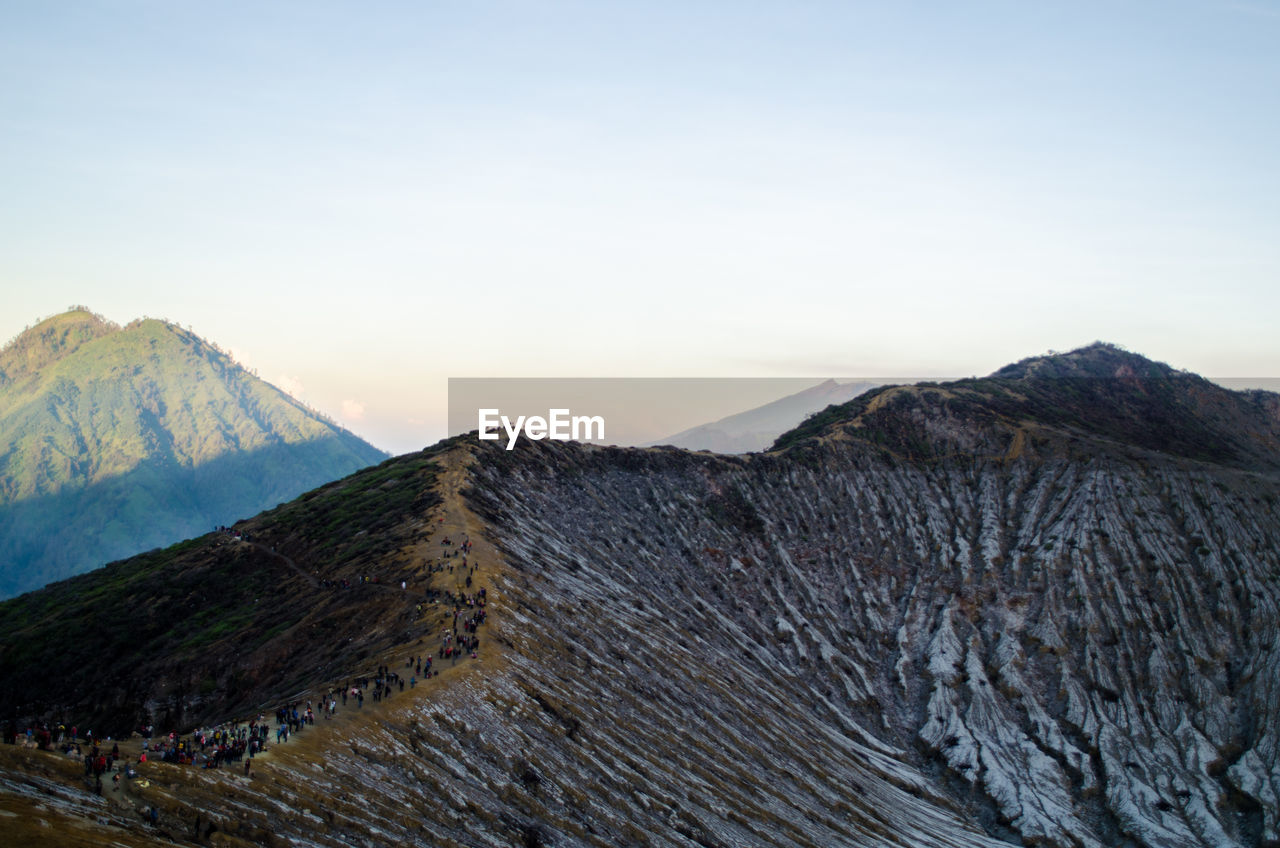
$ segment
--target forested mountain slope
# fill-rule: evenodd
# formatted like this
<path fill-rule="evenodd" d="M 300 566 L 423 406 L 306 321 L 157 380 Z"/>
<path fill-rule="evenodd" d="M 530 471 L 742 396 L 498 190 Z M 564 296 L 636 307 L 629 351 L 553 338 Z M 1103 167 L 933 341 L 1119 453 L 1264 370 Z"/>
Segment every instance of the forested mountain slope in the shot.
<path fill-rule="evenodd" d="M 142 320 L 121 328 L 81 308 L 42 321 L 0 350 L 0 597 L 10 596 L 135 553 L 185 539 L 291 499 L 309 489 L 385 458 L 384 454 L 246 371 L 221 351 L 187 330 L 159 320 Z"/>

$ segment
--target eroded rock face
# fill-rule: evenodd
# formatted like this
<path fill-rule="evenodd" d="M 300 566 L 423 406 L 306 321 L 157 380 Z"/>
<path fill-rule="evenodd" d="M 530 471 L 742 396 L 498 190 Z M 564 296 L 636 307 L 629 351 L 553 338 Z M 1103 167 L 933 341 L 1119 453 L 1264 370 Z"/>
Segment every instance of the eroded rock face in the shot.
<path fill-rule="evenodd" d="M 530 444 L 521 459 L 485 454 L 476 472 L 472 504 L 488 518 L 514 574 L 502 591 L 515 607 L 499 628 L 519 657 L 518 685 L 556 703 L 553 720 L 574 726 L 558 744 L 511 740 L 536 752 L 556 782 L 631 805 L 619 822 L 678 816 L 712 844 L 870 844 L 869 821 L 882 844 L 974 844 L 991 838 L 1061 846 L 1254 846 L 1279 840 L 1280 746 L 1280 527 L 1274 481 L 1242 471 L 1165 460 L 1063 451 L 1010 461 L 905 463 L 850 443 L 829 441 L 799 454 L 729 458 Z"/>

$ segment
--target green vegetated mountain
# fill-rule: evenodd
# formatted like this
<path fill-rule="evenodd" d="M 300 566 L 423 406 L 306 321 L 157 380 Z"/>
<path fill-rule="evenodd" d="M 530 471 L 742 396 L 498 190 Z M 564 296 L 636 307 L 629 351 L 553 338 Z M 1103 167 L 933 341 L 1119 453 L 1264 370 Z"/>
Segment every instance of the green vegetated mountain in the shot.
<path fill-rule="evenodd" d="M 181 844 L 684 846 L 1053 846 L 1057 848 L 1250 848 L 1280 844 L 1280 472 L 1276 395 L 1232 392 L 1107 345 L 1023 361 L 984 379 L 884 388 L 819 414 L 764 453 L 739 456 L 524 440 L 512 452 L 467 436 L 376 466 L 236 526 L 240 539 L 218 534 L 120 563 L 0 604 L 0 717 L 86 723 L 115 733 L 152 719 L 162 731 L 249 716 L 323 693 L 436 650 L 477 587 L 490 598 L 476 658 L 437 663 L 442 673 L 377 704 L 349 705 L 257 761 L 259 777 L 148 762 L 149 783 L 95 799 L 65 756 L 0 750 L 0 837 L 35 814 L 57 835 L 99 826 L 102 840 L 138 845 L 157 837 Z M 146 831 L 136 812 L 160 807 L 162 827 Z M 467 569 L 453 553 L 461 537 L 476 543 Z"/>
<path fill-rule="evenodd" d="M 7 597 L 139 552 L 171 544 L 295 497 L 301 493 L 387 456 L 246 371 L 218 348 L 178 326 L 159 320 L 140 320 L 121 328 L 86 310 L 76 309 L 38 323 L 0 350 L 0 596 Z"/>

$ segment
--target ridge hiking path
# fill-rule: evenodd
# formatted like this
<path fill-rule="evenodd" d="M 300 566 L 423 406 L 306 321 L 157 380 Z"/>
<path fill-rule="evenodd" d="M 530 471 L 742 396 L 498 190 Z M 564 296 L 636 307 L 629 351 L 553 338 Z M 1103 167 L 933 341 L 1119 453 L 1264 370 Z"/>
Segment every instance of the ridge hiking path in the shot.
<path fill-rule="evenodd" d="M 247 792 L 260 799 L 265 810 L 296 794 L 298 776 L 322 765 L 327 751 L 358 744 L 365 728 L 373 724 L 412 725 L 421 710 L 445 689 L 478 674 L 492 674 L 506 666 L 498 641 L 489 635 L 489 617 L 478 631 L 481 641 L 477 659 L 464 652 L 455 663 L 436 657 L 442 629 L 453 624 L 453 605 L 426 603 L 416 625 L 420 638 L 370 658 L 338 680 L 316 681 L 314 688 L 291 695 L 281 703 L 312 701 L 317 720 L 280 744 L 269 734 L 266 751 L 214 770 L 153 760 L 136 763 L 143 746 L 138 736 L 103 743 L 119 745 L 121 764 L 104 778 L 101 800 L 84 780 L 82 765 L 57 751 L 42 752 L 19 747 L 0 752 L 11 768 L 0 768 L 28 787 L 47 783 L 43 796 L 66 791 L 68 802 L 51 810 L 44 802 L 13 797 L 0 780 L 0 841 L 7 845 L 147 845 L 191 842 L 191 811 L 214 806 L 203 799 Z M 472 544 L 466 559 L 473 571 L 471 594 L 486 588 L 486 610 L 490 616 L 502 606 L 493 584 L 501 556 L 484 535 L 485 525 L 466 505 L 462 493 L 473 456 L 469 447 L 458 446 L 440 455 L 436 488 L 442 501 L 432 508 L 434 524 L 427 538 L 417 544 L 401 578 L 417 585 L 406 590 L 389 583 L 377 584 L 383 591 L 404 592 L 406 603 L 419 604 L 425 589 L 463 593 L 467 572 L 432 568 L 454 557 L 441 557 L 442 546 L 452 554 L 464 540 Z M 320 704 L 325 693 L 358 677 L 375 676 L 378 665 L 405 676 L 407 657 L 432 656 L 434 675 L 378 701 L 366 696 L 363 708 L 352 698 L 328 720 Z M 319 590 L 320 580 L 290 558 L 256 542 L 243 542 L 279 559 Z M 76 832 L 70 835 L 63 826 L 51 830 L 45 818 L 68 821 L 49 814 L 57 809 L 68 816 Z M 140 776 L 114 782 L 111 775 L 122 772 L 123 763 L 133 763 Z M 159 809 L 159 827 L 150 828 L 142 823 L 150 806 Z M 277 703 L 259 708 L 272 730 Z M 21 834 L 7 832 L 20 821 L 31 823 Z M 205 827 L 197 811 L 194 829 Z M 246 777 L 242 763 L 250 762 L 251 776 Z"/>

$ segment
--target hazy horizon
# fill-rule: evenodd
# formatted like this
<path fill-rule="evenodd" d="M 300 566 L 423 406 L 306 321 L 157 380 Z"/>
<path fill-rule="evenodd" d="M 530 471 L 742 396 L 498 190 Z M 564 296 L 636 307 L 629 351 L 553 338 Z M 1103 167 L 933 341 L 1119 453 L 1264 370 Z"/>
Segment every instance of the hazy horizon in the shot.
<path fill-rule="evenodd" d="M 230 350 L 244 365 L 381 447 L 398 454 L 443 436 L 448 377 L 979 375 L 1028 356 L 1105 340 L 1197 374 L 1261 378 L 1280 373 L 1280 344 L 1271 325 L 1280 303 L 1280 6 L 1226 2 L 1047 4 L 979 3 L 943 8 L 898 3 L 382 4 L 173 5 L 120 1 L 6 8 L 0 33 L 0 178 L 3 182 L 0 339 L 78 302 L 121 324 L 145 315 L 171 320 Z"/>

